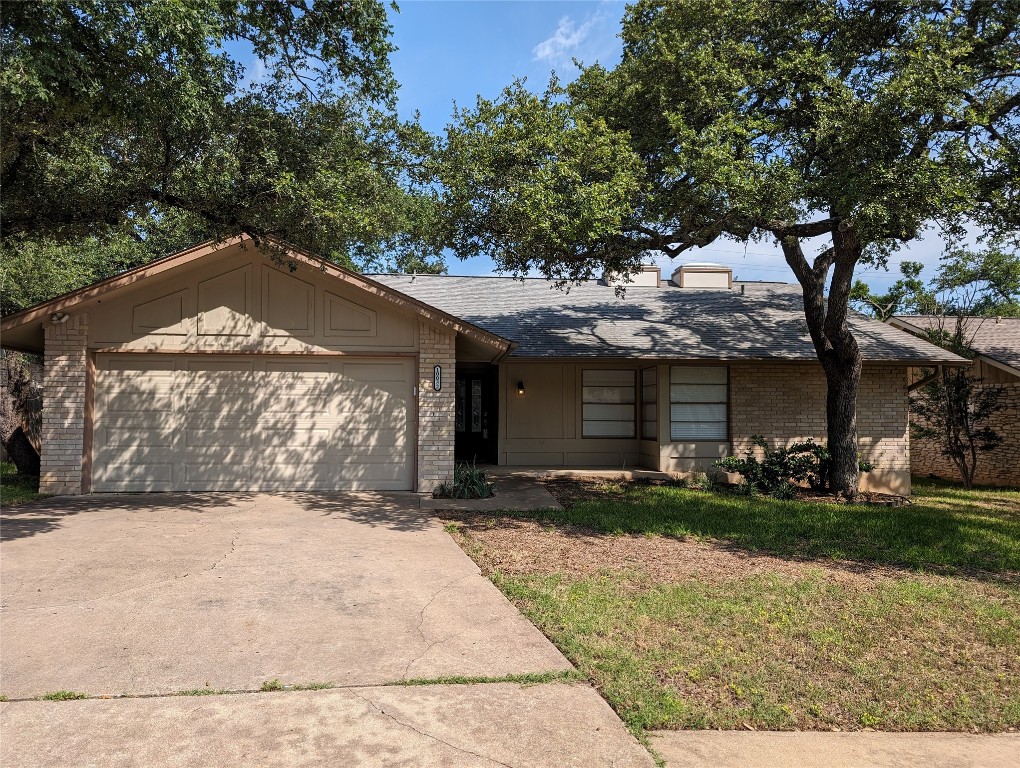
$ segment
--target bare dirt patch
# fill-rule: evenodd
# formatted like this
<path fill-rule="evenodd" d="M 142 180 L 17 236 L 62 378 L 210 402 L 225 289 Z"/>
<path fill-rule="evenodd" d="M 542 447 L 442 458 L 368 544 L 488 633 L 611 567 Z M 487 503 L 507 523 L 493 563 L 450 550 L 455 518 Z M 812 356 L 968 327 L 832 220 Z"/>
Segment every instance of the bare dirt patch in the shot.
<path fill-rule="evenodd" d="M 841 583 L 863 586 L 878 578 L 895 578 L 899 574 L 895 568 L 824 560 L 792 560 L 744 550 L 723 543 L 657 536 L 627 535 L 605 535 L 570 526 L 556 527 L 530 520 L 488 516 L 468 512 L 440 511 L 440 518 L 456 523 L 455 536 L 487 575 L 497 572 L 509 575 L 558 573 L 570 576 L 589 576 L 607 572 L 634 572 L 659 583 L 672 583 L 694 578 L 707 583 L 730 581 L 763 574 L 779 574 L 795 577 L 822 572 Z"/>

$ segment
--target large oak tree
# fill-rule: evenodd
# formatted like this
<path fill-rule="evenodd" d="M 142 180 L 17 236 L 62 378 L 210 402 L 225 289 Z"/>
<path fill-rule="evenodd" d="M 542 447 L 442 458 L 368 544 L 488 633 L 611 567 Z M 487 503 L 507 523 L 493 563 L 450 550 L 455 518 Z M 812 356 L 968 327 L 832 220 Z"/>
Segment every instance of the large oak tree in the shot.
<path fill-rule="evenodd" d="M 43 0 L 4 4 L 0 10 L 0 98 L 4 110 L 0 157 L 0 246 L 4 254 L 5 310 L 13 308 L 15 294 L 29 301 L 107 274 L 208 237 L 246 233 L 262 243 L 271 234 L 350 265 L 361 266 L 390 251 L 413 217 L 415 202 L 403 182 L 408 144 L 419 132 L 395 119 L 395 88 L 388 58 L 392 48 L 386 10 L 379 0 L 192 0 L 186 3 L 151 0 Z M 41 287 L 33 276 L 53 277 Z"/>
<path fill-rule="evenodd" d="M 437 152 L 448 225 L 444 239 L 461 257 L 490 252 L 501 269 L 518 275 L 534 269 L 564 281 L 635 269 L 643 252 L 658 251 L 674 256 L 722 238 L 776 240 L 803 289 L 806 324 L 827 380 L 828 437 L 834 461 L 832 488 L 850 496 L 858 490 L 856 404 L 862 359 L 846 320 L 855 267 L 862 263 L 883 264 L 892 251 L 935 223 L 956 236 L 967 226 L 1015 236 L 1020 215 L 1020 49 L 1018 0 L 932 0 L 924 3 L 895 0 L 642 0 L 628 7 L 622 24 L 623 58 L 617 68 L 588 67 L 566 88 L 553 81 L 545 94 L 535 95 L 516 82 L 498 98 L 458 112 Z"/>

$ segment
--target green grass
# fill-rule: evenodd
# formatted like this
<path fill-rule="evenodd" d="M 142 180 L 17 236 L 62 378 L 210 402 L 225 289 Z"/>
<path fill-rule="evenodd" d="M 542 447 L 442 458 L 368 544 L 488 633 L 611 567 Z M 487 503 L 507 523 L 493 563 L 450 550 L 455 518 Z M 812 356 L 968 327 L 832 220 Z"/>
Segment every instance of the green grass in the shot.
<path fill-rule="evenodd" d="M 720 540 L 743 549 L 770 553 L 783 557 L 828 558 L 957 572 L 987 571 L 991 572 L 1020 571 L 1020 490 L 986 490 L 968 491 L 947 485 L 916 481 L 912 505 L 894 508 L 867 505 L 846 505 L 711 493 L 674 487 L 633 485 L 605 500 L 580 502 L 567 509 L 504 513 L 583 527 L 602 533 L 658 535 Z"/>
<path fill-rule="evenodd" d="M 38 492 L 38 477 L 30 477 L 19 475 L 16 468 L 12 463 L 0 463 L 0 507 L 7 507 L 46 497 Z"/>
<path fill-rule="evenodd" d="M 260 688 L 260 691 L 265 692 L 279 691 L 284 690 L 285 686 L 277 677 L 263 682 Z"/>
<path fill-rule="evenodd" d="M 387 684 L 393 686 L 463 685 L 502 683 L 514 683 L 522 685 L 535 685 L 556 682 L 578 682 L 586 679 L 583 674 L 574 669 L 540 673 L 526 673 L 492 677 L 488 676 L 456 676 L 432 678 L 416 678 L 396 681 Z"/>
<path fill-rule="evenodd" d="M 85 693 L 62 690 L 60 691 L 50 692 L 39 697 L 40 700 L 53 701 L 80 700 L 89 698 L 89 695 Z"/>
<path fill-rule="evenodd" d="M 1003 731 L 1020 727 L 1020 492 L 965 489 L 918 481 L 912 506 L 893 508 L 770 500 L 651 486 L 606 487 L 607 498 L 578 503 L 568 510 L 498 514 L 539 519 L 544 524 L 515 535 L 535 537 L 533 571 L 491 573 L 492 580 L 557 646 L 598 689 L 636 734 L 661 728 L 952 730 Z M 555 547 L 542 546 L 540 537 L 564 533 L 571 537 L 635 534 L 696 538 L 729 550 L 765 552 L 800 562 L 779 572 L 706 572 L 695 577 L 656 578 L 638 562 L 625 571 L 609 561 L 593 572 L 560 572 Z M 467 553 L 487 563 L 485 530 L 464 526 L 457 534 Z M 852 575 L 827 558 L 852 561 L 863 566 Z M 894 566 L 868 573 L 867 565 Z"/>
<path fill-rule="evenodd" d="M 848 729 L 870 727 L 891 730 L 1003 730 L 1020 725 L 1020 595 L 1016 592 L 990 595 L 964 583 L 930 583 L 909 579 L 884 581 L 864 590 L 837 584 L 819 574 L 800 579 L 769 574 L 710 585 L 693 580 L 668 585 L 611 576 L 569 578 L 559 575 L 496 576 L 493 580 L 590 680 L 634 731 L 665 728 Z"/>

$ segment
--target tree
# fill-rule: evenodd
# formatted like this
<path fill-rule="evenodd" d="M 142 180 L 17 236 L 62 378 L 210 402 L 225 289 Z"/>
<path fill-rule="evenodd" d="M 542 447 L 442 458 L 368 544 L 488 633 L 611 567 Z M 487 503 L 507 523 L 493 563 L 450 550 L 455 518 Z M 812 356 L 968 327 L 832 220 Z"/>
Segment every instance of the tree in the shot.
<path fill-rule="evenodd" d="M 22 353 L 0 350 L 0 442 L 21 475 L 40 475 L 40 457 L 32 439 L 37 442 L 41 423 L 41 390 L 31 377 L 32 357 Z"/>
<path fill-rule="evenodd" d="M 931 284 L 930 291 L 940 296 L 939 313 L 987 316 L 1020 316 L 1020 256 L 1017 251 L 994 246 L 980 251 L 964 248 L 953 248 L 943 257 L 938 274 Z"/>
<path fill-rule="evenodd" d="M 408 229 L 406 219 L 414 205 L 403 182 L 405 144 L 420 139 L 420 130 L 395 119 L 395 83 L 387 60 L 392 49 L 385 7 L 377 0 L 197 0 L 188 4 L 139 0 L 42 0 L 32 3 L 4 3 L 0 25 L 0 97 L 6 110 L 0 152 L 2 246 L 5 258 L 16 257 L 28 241 L 35 249 L 85 243 L 88 248 L 111 246 L 118 254 L 127 238 L 138 242 L 143 255 L 156 249 L 144 241 L 156 231 L 174 249 L 191 243 L 176 237 L 182 218 L 189 220 L 183 229 L 205 237 L 247 233 L 261 243 L 271 234 L 348 265 L 360 265 L 382 257 L 395 235 Z M 247 46 L 259 60 L 263 76 L 253 78 L 226 50 L 230 46 Z"/>
<path fill-rule="evenodd" d="M 934 370 L 922 370 L 924 384 L 910 397 L 911 435 L 914 440 L 932 440 L 941 453 L 950 459 L 958 470 L 966 488 L 972 488 L 980 454 L 995 449 L 1004 438 L 988 424 L 993 415 L 1004 408 L 1000 401 L 1003 389 L 992 386 L 983 386 L 983 382 L 964 367 L 942 367 Z M 976 357 L 970 348 L 973 337 L 974 316 L 962 313 L 949 317 L 939 314 L 927 333 L 929 340 L 963 357 Z"/>
<path fill-rule="evenodd" d="M 885 322 L 896 314 L 923 314 L 932 311 L 933 299 L 927 292 L 924 282 L 919 278 L 925 266 L 920 262 L 905 261 L 900 264 L 901 278 L 892 284 L 885 294 L 873 294 L 867 284 L 860 280 L 854 282 L 850 295 L 850 300 L 853 305 L 867 312 L 877 319 Z"/>
<path fill-rule="evenodd" d="M 1020 316 L 1020 255 L 995 246 L 981 250 L 953 246 L 943 256 L 937 273 L 927 286 L 919 277 L 924 265 L 904 260 L 900 266 L 903 277 L 895 282 L 885 294 L 874 294 L 862 280 L 856 281 L 851 293 L 851 303 L 884 322 L 895 314 L 1001 316 Z"/>
<path fill-rule="evenodd" d="M 775 238 L 802 288 L 807 326 L 826 377 L 828 438 L 833 457 L 832 488 L 849 496 L 858 489 L 856 402 L 862 362 L 858 345 L 846 322 L 855 269 L 859 263 L 884 264 L 891 252 L 935 222 L 958 234 L 965 225 L 1015 231 L 1020 218 L 1020 92 L 1018 72 L 1020 0 L 921 2 L 850 0 L 802 0 L 780 3 L 751 0 L 641 0 L 628 7 L 623 22 L 623 59 L 612 71 L 594 64 L 566 88 L 554 81 L 541 97 L 512 84 L 496 102 L 483 100 L 456 115 L 438 149 L 438 171 L 449 218 L 446 241 L 460 257 L 489 250 L 501 269 L 519 275 L 534 268 L 563 281 L 634 270 L 646 250 L 674 256 L 724 237 L 742 241 Z"/>

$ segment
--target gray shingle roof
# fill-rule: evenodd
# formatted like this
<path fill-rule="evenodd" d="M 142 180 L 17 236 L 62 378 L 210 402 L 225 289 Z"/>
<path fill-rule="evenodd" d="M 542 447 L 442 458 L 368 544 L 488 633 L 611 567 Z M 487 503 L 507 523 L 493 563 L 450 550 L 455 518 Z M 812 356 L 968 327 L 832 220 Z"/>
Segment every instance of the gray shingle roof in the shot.
<path fill-rule="evenodd" d="M 517 342 L 514 358 L 575 357 L 765 360 L 815 360 L 815 354 L 805 325 L 800 286 L 777 283 L 735 283 L 732 290 L 710 289 L 631 287 L 619 298 L 613 288 L 592 280 L 562 291 L 544 279 L 517 280 L 506 277 L 463 277 L 424 275 L 372 275 L 372 279 L 491 332 Z M 851 322 L 866 361 L 959 362 L 960 358 L 901 331 L 854 313 Z"/>
<path fill-rule="evenodd" d="M 974 339 L 970 345 L 974 352 L 1011 367 L 1020 370 L 1020 318 L 969 317 L 966 322 L 965 335 Z M 937 325 L 938 318 L 931 315 L 898 315 L 893 318 L 906 326 L 911 326 L 916 332 L 921 333 Z M 955 316 L 943 318 L 946 331 L 955 329 Z"/>

